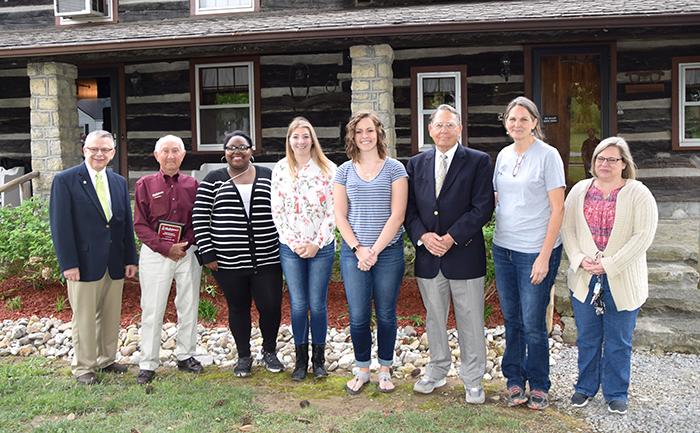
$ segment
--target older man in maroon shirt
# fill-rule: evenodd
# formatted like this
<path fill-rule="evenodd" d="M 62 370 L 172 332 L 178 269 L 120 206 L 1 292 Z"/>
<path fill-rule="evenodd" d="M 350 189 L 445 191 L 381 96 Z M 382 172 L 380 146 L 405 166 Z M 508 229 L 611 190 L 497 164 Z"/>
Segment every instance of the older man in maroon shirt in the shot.
<path fill-rule="evenodd" d="M 135 191 L 134 229 L 142 244 L 139 263 L 140 268 L 139 277 L 141 288 L 141 306 L 142 310 L 140 371 L 137 378 L 138 384 L 146 384 L 153 380 L 159 361 L 163 317 L 173 279 L 177 282 L 175 302 L 178 318 L 176 347 L 177 365 L 180 370 L 197 373 L 204 371 L 201 363 L 195 359 L 197 336 L 196 331 L 201 273 L 202 269 L 195 256 L 196 249 L 192 224 L 192 214 L 198 183 L 193 177 L 178 173 L 185 154 L 184 144 L 178 136 L 166 135 L 158 140 L 155 146 L 154 155 L 160 165 L 160 172 L 139 178 Z"/>

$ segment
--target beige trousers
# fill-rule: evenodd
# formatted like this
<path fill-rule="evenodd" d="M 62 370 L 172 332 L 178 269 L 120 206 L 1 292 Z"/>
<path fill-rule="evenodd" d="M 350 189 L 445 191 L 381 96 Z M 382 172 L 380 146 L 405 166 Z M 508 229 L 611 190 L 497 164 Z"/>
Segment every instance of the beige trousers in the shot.
<path fill-rule="evenodd" d="M 112 280 L 107 271 L 101 280 L 89 282 L 77 281 L 68 281 L 68 297 L 73 312 L 72 321 L 72 338 L 74 349 L 74 354 L 72 362 L 72 372 L 76 377 L 106 367 L 115 361 L 120 323 L 122 294 L 124 279 Z"/>

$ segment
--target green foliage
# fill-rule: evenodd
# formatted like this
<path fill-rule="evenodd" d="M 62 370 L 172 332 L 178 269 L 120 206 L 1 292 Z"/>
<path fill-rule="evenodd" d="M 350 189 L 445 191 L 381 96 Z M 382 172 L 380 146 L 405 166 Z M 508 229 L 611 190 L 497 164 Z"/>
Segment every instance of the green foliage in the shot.
<path fill-rule="evenodd" d="M 22 308 L 22 301 L 21 296 L 16 296 L 6 300 L 5 305 L 6 308 L 11 311 L 20 311 Z"/>
<path fill-rule="evenodd" d="M 48 219 L 48 202 L 43 199 L 34 197 L 25 201 L 19 207 L 6 207 L 0 208 L 0 277 L 14 276 L 18 275 L 29 281 L 35 286 L 41 286 L 44 282 L 56 281 L 60 279 L 60 274 L 57 261 L 52 242 Z"/>
<path fill-rule="evenodd" d="M 206 322 L 212 323 L 216 321 L 218 310 L 212 301 L 205 299 L 200 299 L 198 310 L 198 318 Z"/>
<path fill-rule="evenodd" d="M 65 296 L 61 295 L 58 295 L 56 299 L 55 308 L 57 313 L 58 313 L 62 312 L 65 308 L 66 300 L 67 300 Z"/>
<path fill-rule="evenodd" d="M 235 92 L 221 93 L 221 92 L 216 94 L 215 101 L 216 105 L 226 105 L 245 104 L 249 104 L 249 96 L 247 92 Z"/>
<path fill-rule="evenodd" d="M 487 303 L 484 308 L 484 321 L 486 322 L 493 312 L 493 308 L 492 305 L 488 305 Z"/>
<path fill-rule="evenodd" d="M 489 287 L 495 279 L 495 271 L 493 257 L 492 253 L 493 241 L 493 237 L 495 226 L 495 218 L 492 218 L 490 222 L 483 227 L 483 233 L 485 242 L 486 250 L 487 266 L 485 280 L 485 287 Z"/>
<path fill-rule="evenodd" d="M 200 283 L 201 291 L 207 294 L 212 297 L 216 297 L 217 293 L 217 285 L 209 283 L 209 279 L 208 277 L 212 275 L 210 270 L 204 265 Z"/>
<path fill-rule="evenodd" d="M 411 322 L 413 326 L 418 327 L 422 327 L 425 323 L 425 322 L 422 315 L 420 314 L 413 314 L 409 316 L 398 316 L 397 319 L 400 320 L 407 320 Z"/>

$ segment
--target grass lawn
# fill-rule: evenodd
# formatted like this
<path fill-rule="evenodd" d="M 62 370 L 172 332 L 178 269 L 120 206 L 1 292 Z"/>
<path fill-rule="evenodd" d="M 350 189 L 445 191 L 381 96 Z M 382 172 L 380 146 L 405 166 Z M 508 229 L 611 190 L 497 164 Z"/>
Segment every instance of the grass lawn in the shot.
<path fill-rule="evenodd" d="M 169 369 L 160 369 L 152 386 L 145 387 L 135 384 L 135 369 L 125 376 L 98 374 L 100 384 L 88 387 L 77 385 L 66 362 L 34 358 L 2 358 L 0 362 L 0 432 L 123 432 L 134 433 L 157 432 L 304 432 L 327 433 L 364 432 L 380 433 L 397 432 L 552 432 L 589 431 L 582 421 L 560 413 L 551 408 L 539 413 L 524 409 L 509 409 L 501 402 L 490 402 L 482 406 L 467 406 L 463 400 L 463 388 L 455 382 L 431 396 L 414 395 L 411 389 L 413 382 L 397 382 L 398 390 L 391 395 L 380 394 L 372 384 L 360 396 L 348 397 L 342 387 L 348 377 L 336 375 L 315 383 L 310 379 L 301 384 L 292 383 L 287 374 L 273 375 L 256 366 L 251 379 L 236 379 L 229 370 L 210 367 L 201 375 L 188 374 Z M 488 396 L 497 395 L 499 388 L 486 389 Z"/>

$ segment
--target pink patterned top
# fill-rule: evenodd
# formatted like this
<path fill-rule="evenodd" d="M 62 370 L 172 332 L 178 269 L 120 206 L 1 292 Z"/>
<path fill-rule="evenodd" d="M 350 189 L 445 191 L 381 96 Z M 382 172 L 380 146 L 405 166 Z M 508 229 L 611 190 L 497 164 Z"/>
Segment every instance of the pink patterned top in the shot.
<path fill-rule="evenodd" d="M 603 251 L 606 247 L 613 227 L 615 217 L 617 196 L 622 187 L 612 190 L 609 196 L 605 197 L 603 192 L 597 188 L 592 183 L 585 196 L 583 210 L 585 218 L 592 234 L 593 239 L 599 251 Z"/>
<path fill-rule="evenodd" d="M 333 163 L 329 174 L 325 175 L 318 165 L 312 159 L 297 172 L 296 180 L 292 177 L 286 157 L 275 164 L 272 175 L 271 194 L 272 216 L 279 235 L 280 242 L 294 249 L 299 243 L 312 242 L 321 249 L 335 240 L 334 235 L 335 224 L 332 191 L 336 167 Z"/>

